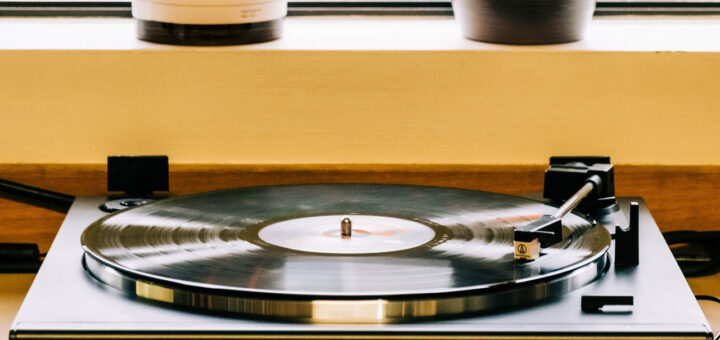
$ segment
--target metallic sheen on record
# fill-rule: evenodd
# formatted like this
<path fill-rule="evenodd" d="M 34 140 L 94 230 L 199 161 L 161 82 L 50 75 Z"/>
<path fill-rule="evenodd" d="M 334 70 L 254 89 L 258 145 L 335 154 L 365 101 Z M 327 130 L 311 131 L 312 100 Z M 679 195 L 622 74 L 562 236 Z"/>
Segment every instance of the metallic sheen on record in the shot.
<path fill-rule="evenodd" d="M 425 317 L 446 316 L 528 304 L 563 294 L 591 282 L 605 272 L 610 236 L 604 227 L 596 227 L 578 215 L 567 215 L 563 220 L 564 241 L 544 250 L 544 255 L 532 262 L 518 262 L 513 259 L 513 229 L 557 209 L 528 199 L 484 192 L 437 187 L 358 184 L 331 184 L 260 187 L 220 191 L 164 200 L 112 214 L 90 225 L 82 235 L 87 270 L 99 281 L 137 297 L 203 310 L 316 322 L 393 322 Z M 265 227 L 271 226 L 273 235 L 286 224 L 295 230 L 278 245 L 267 242 L 258 236 Z M 407 237 L 425 242 L 397 248 L 369 248 L 365 242 L 372 237 L 389 244 L 400 242 Z M 353 236 L 342 236 L 340 229 L 343 215 L 353 220 Z M 334 246 L 347 242 L 349 250 L 335 253 L 323 245 L 325 237 Z M 322 223 L 329 216 L 327 225 L 307 227 L 307 235 L 302 234 L 308 221 Z M 403 227 L 404 222 L 393 225 L 394 220 L 407 220 L 408 226 L 421 225 L 425 227 Z M 424 241 L 427 230 L 434 232 Z"/>

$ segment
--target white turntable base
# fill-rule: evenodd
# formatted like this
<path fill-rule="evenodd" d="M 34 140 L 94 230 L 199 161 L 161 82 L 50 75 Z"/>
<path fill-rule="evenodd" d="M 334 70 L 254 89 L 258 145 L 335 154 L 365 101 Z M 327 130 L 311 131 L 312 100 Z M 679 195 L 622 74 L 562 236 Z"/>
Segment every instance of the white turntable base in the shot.
<path fill-rule="evenodd" d="M 38 274 L 12 327 L 18 339 L 27 339 L 40 332 L 48 338 L 63 332 L 82 332 L 111 334 L 115 332 L 130 332 L 137 334 L 175 330 L 188 334 L 233 334 L 237 337 L 249 334 L 276 334 L 289 331 L 294 334 L 322 334 L 327 332 L 387 334 L 395 334 L 401 337 L 413 334 L 468 334 L 483 337 L 488 334 L 513 334 L 520 337 L 537 338 L 543 334 L 562 332 L 576 336 L 594 336 L 613 337 L 619 334 L 644 334 L 651 337 L 690 336 L 701 338 L 709 334 L 707 323 L 690 290 L 673 259 L 645 205 L 641 202 L 640 251 L 640 266 L 630 271 L 617 272 L 613 268 L 600 280 L 568 295 L 562 300 L 511 312 L 430 322 L 382 325 L 319 325 L 257 321 L 193 313 L 141 303 L 104 289 L 88 278 L 80 263 L 83 253 L 80 244 L 80 235 L 84 227 L 104 215 L 97 207 L 105 200 L 101 197 L 80 197 L 76 201 L 63 224 L 43 266 Z M 632 314 L 587 314 L 580 311 L 580 298 L 582 294 L 601 295 L 634 295 L 635 304 Z M 620 200 L 621 204 L 626 205 L 628 200 Z"/>

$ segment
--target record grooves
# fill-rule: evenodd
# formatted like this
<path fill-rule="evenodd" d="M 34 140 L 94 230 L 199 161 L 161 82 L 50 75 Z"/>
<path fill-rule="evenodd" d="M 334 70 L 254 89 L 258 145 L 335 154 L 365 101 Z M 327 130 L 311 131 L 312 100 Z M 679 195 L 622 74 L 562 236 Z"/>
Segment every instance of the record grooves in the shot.
<path fill-rule="evenodd" d="M 533 262 L 518 262 L 513 259 L 513 231 L 516 225 L 538 215 L 550 213 L 556 208 L 528 199 L 478 191 L 418 186 L 357 184 L 333 184 L 260 187 L 220 191 L 165 200 L 111 214 L 87 227 L 82 238 L 87 270 L 97 279 L 132 296 L 198 310 L 311 322 L 350 322 L 367 323 L 409 321 L 421 318 L 456 315 L 530 304 L 567 293 L 597 279 L 607 269 L 610 238 L 608 231 L 573 213 L 562 218 L 564 241 L 544 250 L 545 254 Z M 346 216 L 352 223 L 354 233 L 343 236 L 341 226 Z"/>

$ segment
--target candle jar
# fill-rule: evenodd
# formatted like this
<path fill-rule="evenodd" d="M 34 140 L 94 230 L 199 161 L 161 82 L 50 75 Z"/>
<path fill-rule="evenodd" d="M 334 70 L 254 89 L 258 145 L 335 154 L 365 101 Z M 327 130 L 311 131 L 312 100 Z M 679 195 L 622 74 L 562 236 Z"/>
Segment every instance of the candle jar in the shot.
<path fill-rule="evenodd" d="M 258 43 L 277 39 L 281 36 L 283 20 L 287 12 L 287 0 L 164 0 L 160 2 L 144 0 L 132 0 L 132 12 L 137 21 L 137 31 L 139 39 L 152 42 L 179 45 L 203 45 L 207 46 Z"/>

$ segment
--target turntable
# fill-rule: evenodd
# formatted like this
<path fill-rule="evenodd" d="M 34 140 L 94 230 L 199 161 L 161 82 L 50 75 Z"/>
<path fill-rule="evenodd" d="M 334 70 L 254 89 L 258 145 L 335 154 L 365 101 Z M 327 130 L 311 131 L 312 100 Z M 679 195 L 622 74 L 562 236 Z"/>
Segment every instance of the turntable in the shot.
<path fill-rule="evenodd" d="M 369 184 L 320 184 L 241 188 L 151 201 L 146 190 L 128 190 L 131 197 L 110 200 L 106 197 L 80 197 L 75 200 L 12 327 L 10 339 L 107 339 L 111 338 L 206 339 L 592 339 L 711 339 L 711 330 L 642 199 L 614 197 L 613 168 L 608 158 L 553 158 L 545 179 L 544 198 L 508 196 L 494 193 L 439 187 Z"/>

